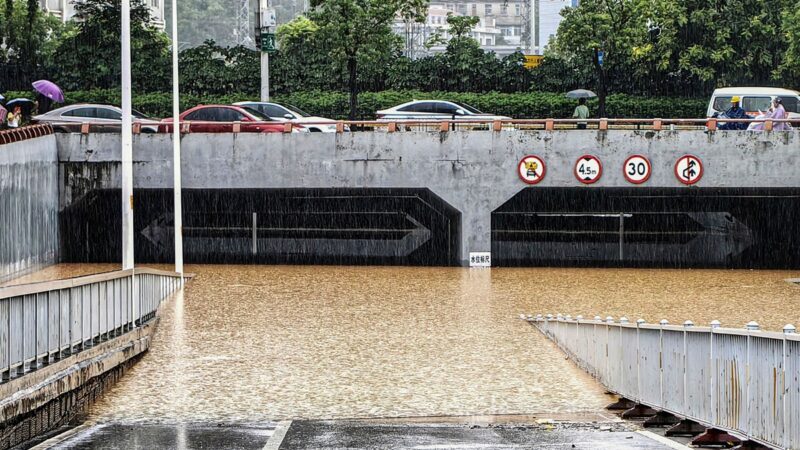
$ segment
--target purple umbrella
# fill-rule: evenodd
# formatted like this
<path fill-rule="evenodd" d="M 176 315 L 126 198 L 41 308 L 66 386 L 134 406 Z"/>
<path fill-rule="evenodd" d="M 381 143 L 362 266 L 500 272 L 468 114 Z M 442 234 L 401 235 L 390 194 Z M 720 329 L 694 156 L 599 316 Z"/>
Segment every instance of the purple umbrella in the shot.
<path fill-rule="evenodd" d="M 49 98 L 55 102 L 60 103 L 64 103 L 64 96 L 62 90 L 54 83 L 50 81 L 46 80 L 39 80 L 32 83 L 33 87 L 36 91 Z"/>

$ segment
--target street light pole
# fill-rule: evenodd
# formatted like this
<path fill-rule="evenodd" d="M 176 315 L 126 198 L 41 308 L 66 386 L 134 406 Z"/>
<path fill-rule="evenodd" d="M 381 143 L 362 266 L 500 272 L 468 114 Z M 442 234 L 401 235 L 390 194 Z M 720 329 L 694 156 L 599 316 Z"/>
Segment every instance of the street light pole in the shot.
<path fill-rule="evenodd" d="M 132 145 L 131 57 L 130 42 L 130 0 L 121 0 L 121 106 L 122 110 L 121 133 L 122 186 L 122 269 L 132 269 L 134 265 L 133 200 Z"/>
<path fill-rule="evenodd" d="M 182 231 L 182 203 L 181 192 L 182 188 L 181 175 L 181 160 L 180 124 L 179 121 L 180 112 L 179 95 L 179 53 L 177 15 L 177 0 L 172 0 L 172 65 L 173 87 L 173 147 L 174 217 L 173 221 L 174 233 L 175 271 L 180 274 L 182 282 L 183 280 L 183 254 Z"/>
<path fill-rule="evenodd" d="M 275 35 L 269 32 L 271 28 L 276 26 L 276 20 L 275 11 L 271 9 L 270 0 L 259 0 L 258 33 L 260 34 L 261 68 L 260 100 L 265 102 L 269 101 L 269 53 L 275 50 Z"/>

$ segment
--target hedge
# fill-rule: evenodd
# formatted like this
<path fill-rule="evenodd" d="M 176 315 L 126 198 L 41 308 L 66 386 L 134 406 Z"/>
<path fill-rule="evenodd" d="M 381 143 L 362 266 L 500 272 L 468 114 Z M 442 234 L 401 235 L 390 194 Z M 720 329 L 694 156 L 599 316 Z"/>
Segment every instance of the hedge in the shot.
<path fill-rule="evenodd" d="M 518 118 L 570 118 L 577 101 L 565 98 L 563 94 L 546 92 L 518 93 L 474 93 L 399 91 L 365 92 L 359 95 L 358 117 L 362 120 L 374 119 L 376 110 L 388 108 L 413 99 L 445 99 L 469 104 L 487 113 Z M 633 118 L 689 118 L 704 117 L 708 100 L 695 98 L 653 97 L 641 97 L 615 93 L 607 98 L 607 117 L 612 118 L 618 117 Z M 272 101 L 296 106 L 314 115 L 339 119 L 346 119 L 348 110 L 348 93 L 310 91 L 274 96 Z M 171 114 L 171 93 L 153 92 L 133 95 L 133 107 L 153 117 L 165 117 Z M 65 96 L 68 103 L 89 103 L 120 104 L 120 95 L 118 90 L 69 91 Z M 233 93 L 225 95 L 202 95 L 181 94 L 181 111 L 199 104 L 229 104 L 234 102 L 255 99 L 246 94 Z M 5 98 L 10 99 L 20 96 L 31 96 L 28 92 L 7 92 Z M 597 112 L 597 100 L 592 98 L 588 104 L 590 111 Z"/>

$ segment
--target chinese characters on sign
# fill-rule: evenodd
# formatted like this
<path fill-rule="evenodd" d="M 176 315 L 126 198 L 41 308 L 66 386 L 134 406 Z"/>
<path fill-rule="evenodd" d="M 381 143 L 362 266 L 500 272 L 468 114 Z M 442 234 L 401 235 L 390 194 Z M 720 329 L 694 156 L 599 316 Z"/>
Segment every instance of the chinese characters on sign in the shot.
<path fill-rule="evenodd" d="M 491 252 L 470 252 L 470 267 L 491 267 Z"/>

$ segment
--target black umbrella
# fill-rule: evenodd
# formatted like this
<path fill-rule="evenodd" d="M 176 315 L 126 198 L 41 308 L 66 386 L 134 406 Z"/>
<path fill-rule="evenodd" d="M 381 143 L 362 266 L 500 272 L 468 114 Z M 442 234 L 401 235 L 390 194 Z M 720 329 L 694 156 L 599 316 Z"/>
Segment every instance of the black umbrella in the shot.
<path fill-rule="evenodd" d="M 23 114 L 30 114 L 33 108 L 34 104 L 32 100 L 24 98 L 18 98 L 7 102 L 5 106 L 8 111 L 13 111 L 16 106 L 22 107 Z"/>

